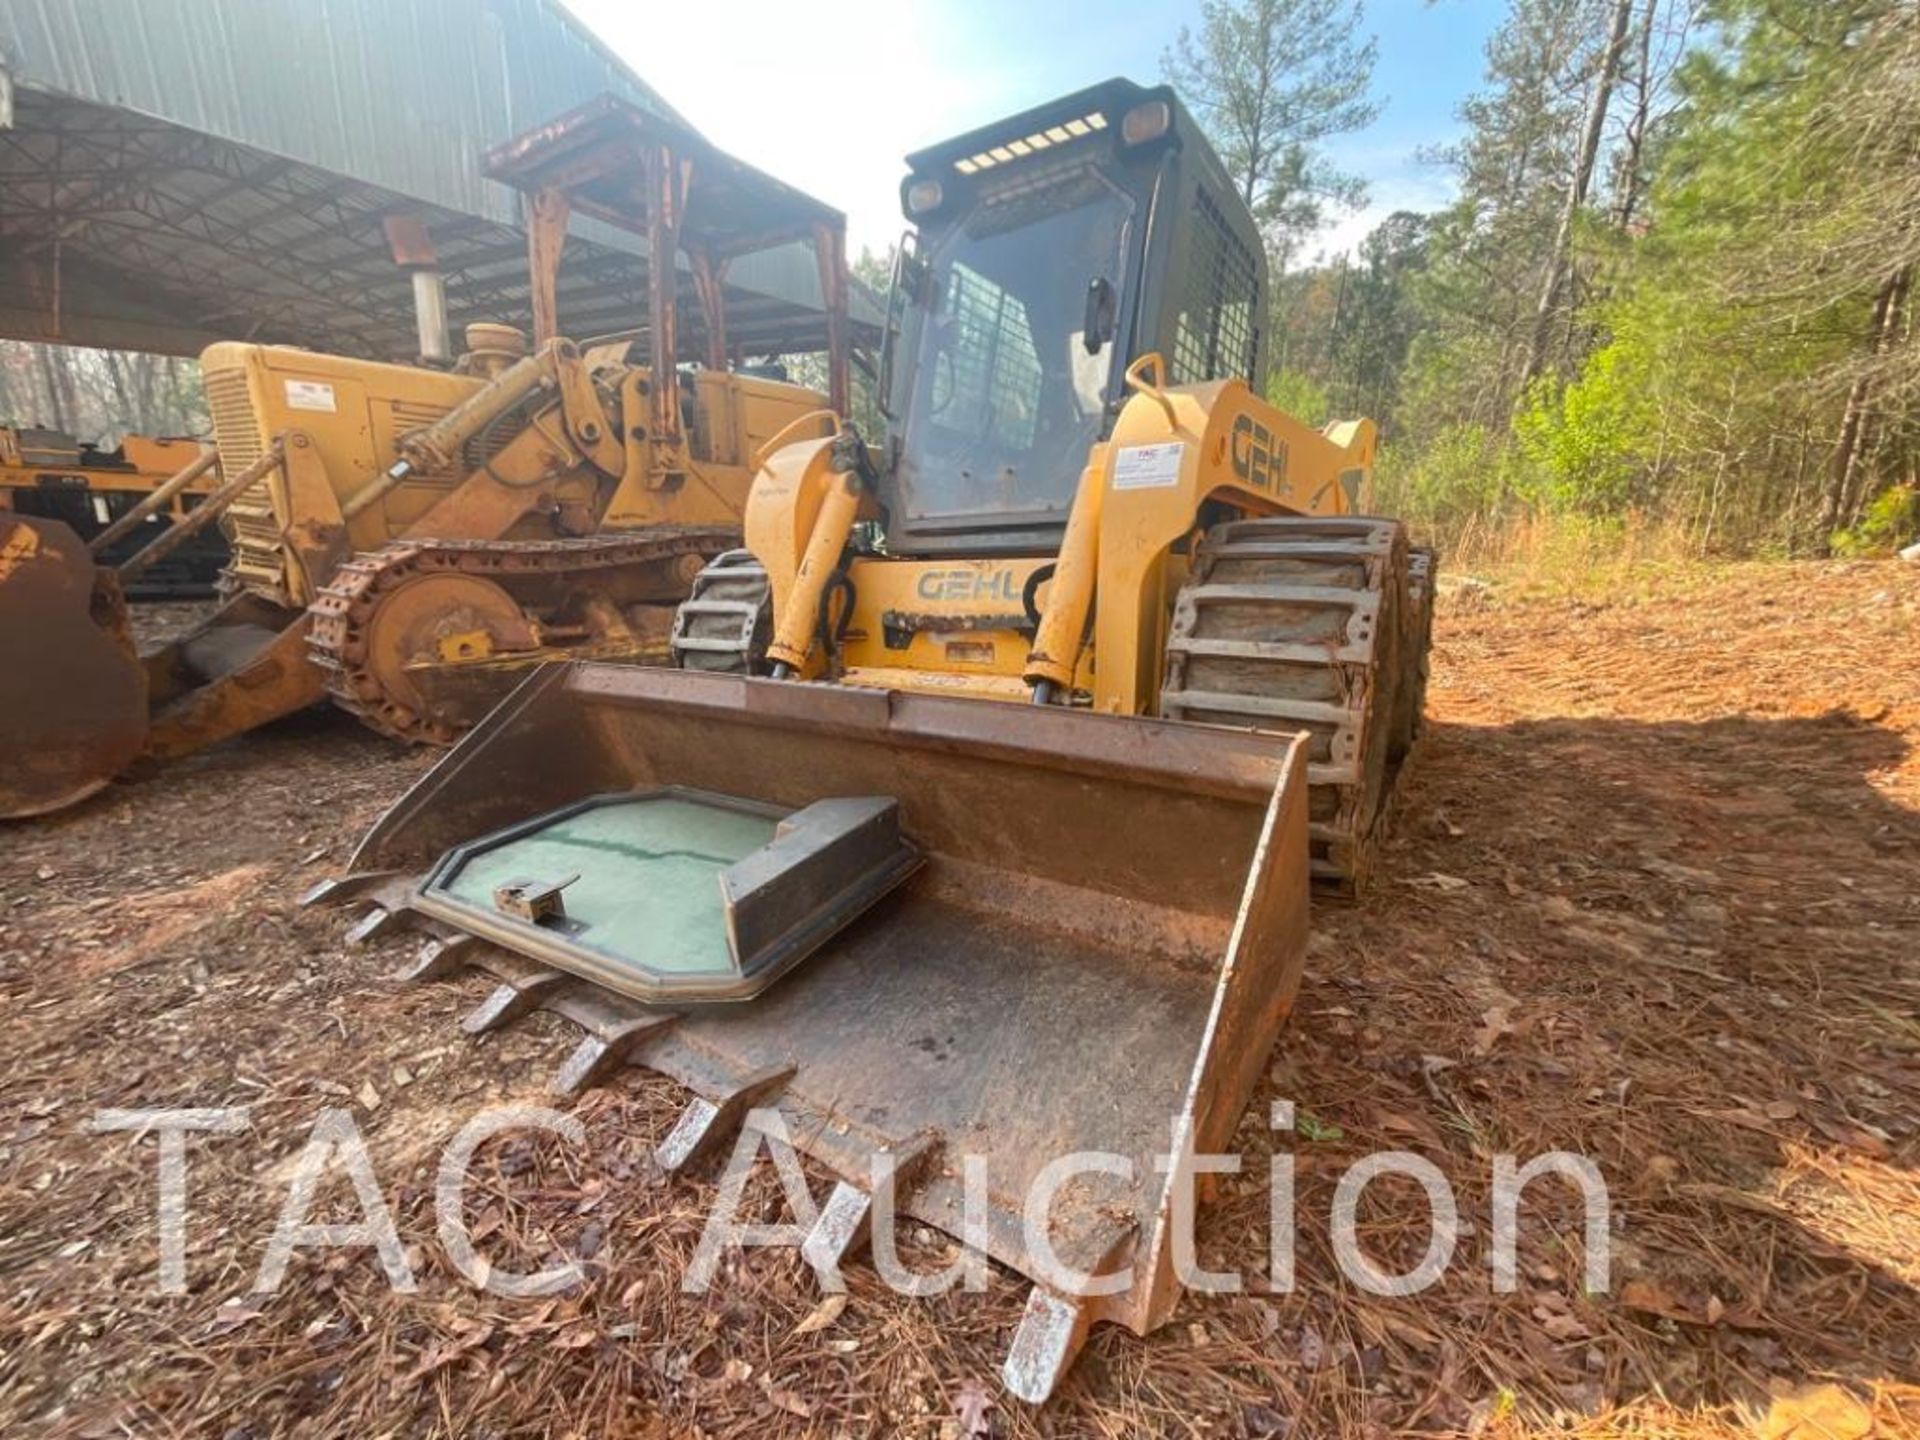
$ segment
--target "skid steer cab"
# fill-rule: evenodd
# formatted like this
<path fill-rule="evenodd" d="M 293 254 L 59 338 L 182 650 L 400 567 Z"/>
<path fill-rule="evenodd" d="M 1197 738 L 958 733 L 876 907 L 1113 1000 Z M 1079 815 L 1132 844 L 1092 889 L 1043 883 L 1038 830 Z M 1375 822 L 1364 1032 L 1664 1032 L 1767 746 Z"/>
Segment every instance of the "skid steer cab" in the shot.
<path fill-rule="evenodd" d="M 1258 228 L 1205 138 L 1171 89 L 1114 80 L 910 156 L 900 195 L 911 226 L 895 270 L 881 380 L 886 432 L 872 450 L 838 427 L 766 449 L 747 506 L 744 549 L 712 564 L 678 614 L 672 646 L 681 667 L 1305 732 L 1313 737 L 1316 875 L 1343 889 L 1359 884 L 1391 772 L 1414 738 L 1423 672 L 1427 562 L 1392 521 L 1364 517 L 1376 435 L 1364 419 L 1315 429 L 1265 403 L 1253 385 L 1263 377 L 1268 278 Z"/>

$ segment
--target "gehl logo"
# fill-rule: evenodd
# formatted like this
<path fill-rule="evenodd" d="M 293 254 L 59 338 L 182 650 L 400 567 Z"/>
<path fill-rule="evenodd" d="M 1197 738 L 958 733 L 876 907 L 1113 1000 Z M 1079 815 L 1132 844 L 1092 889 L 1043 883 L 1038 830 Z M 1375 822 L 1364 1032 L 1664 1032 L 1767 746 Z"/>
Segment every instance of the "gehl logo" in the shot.
<path fill-rule="evenodd" d="M 919 599 L 930 601 L 1000 601 L 1018 603 L 1021 598 L 1021 585 L 1016 582 L 1013 571 L 1003 568 L 988 569 L 939 569 L 926 571 L 918 577 L 916 588 Z"/>
<path fill-rule="evenodd" d="M 1235 418 L 1231 430 L 1231 461 L 1234 472 L 1251 486 L 1274 493 L 1281 493 L 1286 486 L 1287 444 L 1249 414 L 1243 413 Z"/>

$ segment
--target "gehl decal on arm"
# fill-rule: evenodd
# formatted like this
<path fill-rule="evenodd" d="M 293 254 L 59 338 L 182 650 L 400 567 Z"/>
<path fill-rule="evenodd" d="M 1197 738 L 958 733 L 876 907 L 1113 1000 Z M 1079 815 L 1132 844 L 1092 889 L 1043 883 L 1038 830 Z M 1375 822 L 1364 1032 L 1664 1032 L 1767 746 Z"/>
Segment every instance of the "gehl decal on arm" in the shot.
<path fill-rule="evenodd" d="M 1236 417 L 1232 425 L 1230 450 L 1232 467 L 1237 476 L 1251 486 L 1275 494 L 1285 493 L 1287 487 L 1287 445 L 1250 414 L 1242 413 Z"/>

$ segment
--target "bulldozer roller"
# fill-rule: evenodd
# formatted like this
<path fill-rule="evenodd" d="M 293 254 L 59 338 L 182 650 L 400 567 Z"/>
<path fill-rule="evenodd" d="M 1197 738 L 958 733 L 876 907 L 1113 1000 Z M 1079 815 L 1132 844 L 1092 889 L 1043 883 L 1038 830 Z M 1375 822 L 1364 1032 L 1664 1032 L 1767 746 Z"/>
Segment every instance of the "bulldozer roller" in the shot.
<path fill-rule="evenodd" d="M 378 732 L 409 742 L 448 745 L 510 692 L 529 668 L 548 660 L 601 653 L 630 663 L 665 662 L 674 603 L 685 595 L 706 561 L 729 549 L 737 533 L 723 526 L 663 525 L 639 532 L 548 541 L 403 541 L 345 563 L 313 605 L 309 652 L 335 702 Z"/>
<path fill-rule="evenodd" d="M 540 669 L 379 822 L 357 849 L 350 873 L 309 898 L 362 906 L 361 937 L 408 925 L 425 936 L 416 976 L 479 969 L 497 982 L 466 1027 L 481 1032 L 537 1009 L 560 1014 L 583 1032 L 554 1082 L 569 1091 L 631 1063 L 670 1075 L 690 1097 L 656 1157 L 671 1172 L 779 1114 L 794 1143 L 837 1177 L 802 1252 L 817 1266 L 851 1259 L 882 1186 L 895 1210 L 961 1239 L 1036 1282 L 1003 1368 L 1012 1394 L 1043 1401 L 1098 1321 L 1145 1333 L 1167 1320 L 1181 1288 L 1173 1231 L 1187 1154 L 1224 1150 L 1295 999 L 1304 951 L 1308 897 L 1307 742 L 1296 737 L 849 687 L 576 662 Z M 744 960 L 765 941 L 787 970 L 750 999 L 661 999 L 660 970 L 684 979 L 684 946 L 649 962 L 634 955 L 669 932 L 727 972 L 721 915 Z M 686 842 L 620 843 L 610 828 L 665 823 L 694 807 Z M 1112 1159 L 1044 1197 L 1061 1161 L 1090 1152 Z M 985 1214 L 968 1227 L 965 1174 L 985 1165 Z M 715 869 L 700 888 L 681 867 L 706 852 Z"/>

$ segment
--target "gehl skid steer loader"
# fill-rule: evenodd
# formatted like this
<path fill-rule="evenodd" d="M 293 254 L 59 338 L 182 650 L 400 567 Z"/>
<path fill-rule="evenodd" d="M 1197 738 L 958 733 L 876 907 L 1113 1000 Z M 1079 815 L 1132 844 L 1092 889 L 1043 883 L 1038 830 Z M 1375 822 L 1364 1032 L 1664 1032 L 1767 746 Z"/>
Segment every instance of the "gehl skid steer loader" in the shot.
<path fill-rule="evenodd" d="M 1426 568 L 1393 521 L 1360 518 L 1374 442 L 1366 422 L 1313 432 L 1260 400 L 1265 275 L 1253 220 L 1173 92 L 1114 81 L 912 156 L 902 198 L 916 228 L 893 289 L 884 443 L 874 455 L 837 421 L 769 453 L 749 497 L 745 549 L 714 561 L 679 611 L 675 670 L 573 663 L 534 675 L 378 822 L 345 875 L 310 898 L 361 905 L 360 938 L 408 924 L 429 936 L 413 973 L 426 979 L 478 967 L 500 983 L 466 1022 L 477 1033 L 544 1007 L 587 1032 L 554 1084 L 568 1092 L 630 1062 L 669 1074 L 695 1096 L 656 1152 L 666 1169 L 775 1127 L 839 1176 L 802 1248 L 822 1270 L 871 1241 L 886 1208 L 956 1236 L 1036 1281 L 1002 1373 L 1015 1396 L 1043 1401 L 1099 1320 L 1146 1332 L 1169 1318 L 1185 1278 L 1180 1231 L 1197 1178 L 1191 1155 L 1227 1149 L 1298 989 L 1311 874 L 1337 890 L 1363 881 L 1391 775 L 1418 726 L 1429 605 Z"/>
<path fill-rule="evenodd" d="M 487 173 L 527 193 L 534 343 L 507 325 L 468 326 L 469 352 L 449 371 L 323 355 L 287 347 L 216 343 L 201 358 L 223 478 L 182 520 L 114 568 L 95 562 L 212 467 L 212 453 L 185 467 L 88 544 L 57 521 L 0 513 L 0 818 L 44 814 L 93 794 L 139 757 L 176 758 L 331 697 L 383 734 L 446 744 L 488 711 L 534 663 L 570 654 L 665 662 L 674 609 L 705 562 L 740 544 L 740 519 L 758 450 L 808 416 L 845 408 L 848 356 L 843 217 L 659 118 L 606 96 L 490 153 Z M 724 274 L 737 256 L 805 242 L 817 257 L 828 337 L 829 394 L 729 369 Z M 645 238 L 648 284 L 645 327 L 582 346 L 556 335 L 559 265 L 570 213 L 582 213 Z M 188 635 L 144 657 L 134 653 L 123 589 L 222 516 L 232 544 L 221 609 Z M 682 376 L 677 312 L 681 254 L 699 304 L 704 367 Z"/>

